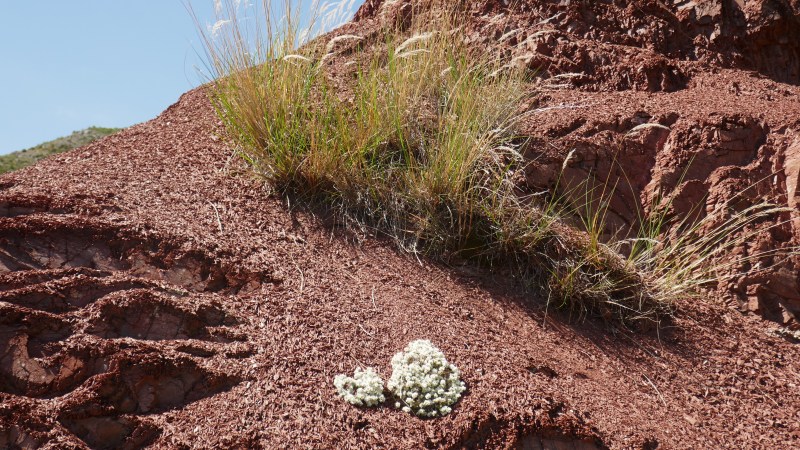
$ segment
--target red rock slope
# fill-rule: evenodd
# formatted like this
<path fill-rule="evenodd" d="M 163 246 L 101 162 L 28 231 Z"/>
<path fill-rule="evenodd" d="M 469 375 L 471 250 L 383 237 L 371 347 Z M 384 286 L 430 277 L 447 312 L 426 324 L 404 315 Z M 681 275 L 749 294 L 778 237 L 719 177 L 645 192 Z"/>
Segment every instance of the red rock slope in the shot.
<path fill-rule="evenodd" d="M 591 322 L 573 323 L 552 313 L 546 315 L 542 301 L 520 295 L 514 283 L 481 272 L 445 267 L 398 253 L 389 243 L 341 234 L 320 218 L 270 196 L 217 136 L 221 131 L 203 90 L 194 90 L 154 120 L 0 179 L 0 448 L 689 448 L 792 448 L 800 444 L 800 353 L 797 346 L 772 334 L 775 325 L 723 301 L 679 302 L 675 323 L 655 336 L 616 332 Z M 593 108 L 562 109 L 530 124 L 531 132 L 551 149 L 572 141 L 600 153 L 602 140 L 622 142 L 636 117 L 669 121 L 670 133 L 641 160 L 654 167 L 671 167 L 664 152 L 696 150 L 710 160 L 713 139 L 762 131 L 755 150 L 728 150 L 741 163 L 698 170 L 697 183 L 714 188 L 724 185 L 723 169 L 735 174 L 789 155 L 775 131 L 798 129 L 791 100 L 799 94 L 796 86 L 739 70 L 735 59 L 730 67 L 689 73 L 684 89 L 657 95 L 646 90 L 574 87 L 550 91 L 542 105 L 588 102 Z M 357 410 L 335 397 L 333 376 L 368 364 L 388 378 L 391 355 L 415 338 L 431 338 L 462 371 L 469 390 L 450 416 L 424 421 L 390 408 Z M 347 32 L 367 28 L 373 23 L 368 6 Z M 475 13 L 477 21 L 502 13 L 495 4 Z M 581 155 L 579 170 L 604 160 Z M 733 81 L 746 101 L 734 108 Z M 606 44 L 621 52 L 639 41 Z M 778 178 L 776 193 L 785 188 L 789 176 Z M 536 2 L 549 15 L 556 3 Z M 568 16 L 585 7 L 572 5 L 564 9 Z M 727 141 L 756 146 L 747 137 Z M 764 107 L 753 125 L 747 117 Z M 562 31 L 571 40 L 591 39 Z M 674 64 L 700 67 L 702 60 Z M 648 187 L 654 177 L 643 174 L 642 182 Z"/>

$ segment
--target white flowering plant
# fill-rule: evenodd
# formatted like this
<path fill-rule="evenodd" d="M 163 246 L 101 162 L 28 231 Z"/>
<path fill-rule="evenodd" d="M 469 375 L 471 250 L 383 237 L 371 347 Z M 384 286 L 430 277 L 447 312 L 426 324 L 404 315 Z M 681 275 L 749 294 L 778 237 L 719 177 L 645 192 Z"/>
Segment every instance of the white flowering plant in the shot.
<path fill-rule="evenodd" d="M 466 388 L 465 384 L 461 381 L 459 369 L 454 365 L 449 363 L 442 352 L 428 340 L 417 340 L 408 344 L 404 351 L 395 354 L 391 361 L 393 371 L 387 387 L 397 399 L 395 406 L 420 417 L 434 417 L 447 415 L 452 411 L 452 407 L 460 398 Z"/>
<path fill-rule="evenodd" d="M 360 368 L 355 369 L 353 378 L 342 374 L 336 376 L 334 380 L 334 385 L 338 393 L 344 400 L 353 405 L 371 407 L 379 405 L 385 401 L 383 379 L 369 366 L 365 371 Z"/>

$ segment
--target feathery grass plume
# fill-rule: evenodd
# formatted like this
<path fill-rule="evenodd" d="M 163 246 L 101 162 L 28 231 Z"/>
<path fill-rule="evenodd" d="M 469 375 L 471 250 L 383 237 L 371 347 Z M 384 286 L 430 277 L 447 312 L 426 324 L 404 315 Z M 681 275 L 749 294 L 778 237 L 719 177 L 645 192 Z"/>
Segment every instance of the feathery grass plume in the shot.
<path fill-rule="evenodd" d="M 395 48 L 395 54 L 402 54 L 404 50 L 419 43 L 423 43 L 434 37 L 434 32 L 428 32 L 415 35 L 407 39 Z"/>
<path fill-rule="evenodd" d="M 332 53 L 337 45 L 343 42 L 352 41 L 360 41 L 364 38 L 356 35 L 348 34 L 337 36 L 328 41 L 325 49 L 326 53 Z"/>
<path fill-rule="evenodd" d="M 291 54 L 283 57 L 283 61 L 298 61 L 304 63 L 311 63 L 314 61 L 313 60 L 305 56 L 297 54 Z"/>
<path fill-rule="evenodd" d="M 413 50 L 402 53 L 395 54 L 395 58 L 406 58 L 413 57 L 420 54 L 426 53 L 430 53 L 430 51 L 426 49 L 415 49 L 417 50 Z"/>

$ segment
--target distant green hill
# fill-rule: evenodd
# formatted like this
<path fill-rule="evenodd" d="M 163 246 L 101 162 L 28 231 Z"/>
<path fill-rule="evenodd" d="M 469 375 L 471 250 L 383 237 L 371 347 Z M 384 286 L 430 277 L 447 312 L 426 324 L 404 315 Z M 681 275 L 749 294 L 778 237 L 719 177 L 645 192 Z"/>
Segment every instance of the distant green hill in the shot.
<path fill-rule="evenodd" d="M 80 131 L 75 131 L 71 135 L 63 137 L 47 142 L 43 143 L 31 148 L 0 156 L 0 174 L 23 168 L 33 164 L 43 158 L 79 147 L 86 145 L 101 138 L 117 132 L 120 128 L 91 127 Z"/>

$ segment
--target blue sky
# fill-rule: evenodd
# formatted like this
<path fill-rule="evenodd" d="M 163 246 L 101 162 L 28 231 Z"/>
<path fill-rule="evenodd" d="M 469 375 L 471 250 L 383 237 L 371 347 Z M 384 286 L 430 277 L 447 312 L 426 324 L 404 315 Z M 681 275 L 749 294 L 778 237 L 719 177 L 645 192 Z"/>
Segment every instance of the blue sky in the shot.
<path fill-rule="evenodd" d="M 196 67 L 202 66 L 202 49 L 194 23 L 181 0 L 72 0 L 46 0 L 42 1 L 6 1 L 0 7 L 3 23 L 0 27 L 0 54 L 4 60 L 0 72 L 0 154 L 23 149 L 90 126 L 125 127 L 151 119 L 177 100 L 181 94 L 203 83 Z M 209 25 L 215 23 L 214 0 L 190 0 L 201 22 Z"/>

